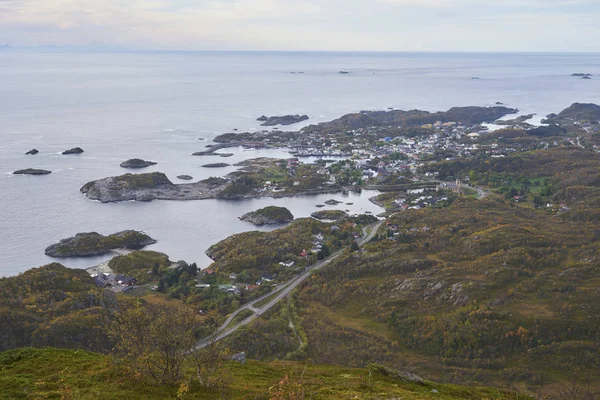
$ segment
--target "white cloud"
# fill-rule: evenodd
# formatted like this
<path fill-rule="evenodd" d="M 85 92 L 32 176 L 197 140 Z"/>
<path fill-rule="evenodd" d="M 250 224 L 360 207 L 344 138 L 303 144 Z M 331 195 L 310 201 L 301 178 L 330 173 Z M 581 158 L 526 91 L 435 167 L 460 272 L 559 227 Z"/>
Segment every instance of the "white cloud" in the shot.
<path fill-rule="evenodd" d="M 323 0 L 136 0 L 0 0 L 0 41 L 18 45 L 75 45 L 100 44 L 137 48 L 181 49 L 348 50 L 550 50 L 600 50 L 592 38 L 600 36 L 600 29 L 593 24 L 600 14 L 600 5 L 590 0 Z"/>

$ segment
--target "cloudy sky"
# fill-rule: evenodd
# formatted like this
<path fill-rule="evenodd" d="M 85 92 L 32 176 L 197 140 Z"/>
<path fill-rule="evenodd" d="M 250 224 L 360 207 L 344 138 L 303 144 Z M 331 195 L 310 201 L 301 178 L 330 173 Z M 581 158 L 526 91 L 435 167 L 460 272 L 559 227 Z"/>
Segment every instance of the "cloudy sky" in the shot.
<path fill-rule="evenodd" d="M 178 50 L 323 50 L 428 51 L 563 51 L 600 52 L 600 0 L 0 0 L 0 44 L 7 43 L 15 47 L 44 45 L 109 47 L 135 49 Z"/>

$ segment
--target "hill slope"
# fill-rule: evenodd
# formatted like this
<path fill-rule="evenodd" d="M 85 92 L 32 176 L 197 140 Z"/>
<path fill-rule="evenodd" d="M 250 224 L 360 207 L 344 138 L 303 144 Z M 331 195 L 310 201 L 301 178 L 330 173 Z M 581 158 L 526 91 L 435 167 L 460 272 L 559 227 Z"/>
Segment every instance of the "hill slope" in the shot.
<path fill-rule="evenodd" d="M 394 377 L 389 370 L 378 367 L 370 370 L 343 368 L 327 366 L 305 366 L 299 363 L 277 362 L 268 364 L 250 361 L 244 365 L 232 362 L 230 366 L 230 385 L 226 391 L 209 390 L 202 387 L 191 385 L 188 392 L 181 398 L 207 399 L 224 398 L 275 399 L 291 398 L 298 399 L 305 397 L 292 397 L 290 393 L 300 393 L 303 389 L 306 398 L 323 399 L 355 398 L 366 399 L 395 398 L 410 399 L 491 399 L 500 400 L 517 399 L 516 395 L 501 390 L 486 388 L 470 388 L 451 385 L 441 385 L 430 382 L 415 383 L 404 377 Z M 43 349 L 24 348 L 0 353 L 0 399 L 66 398 L 83 400 L 90 399 L 168 399 L 177 397 L 178 387 L 163 385 L 159 386 L 133 377 L 111 364 L 110 357 L 90 352 L 51 348 Z"/>

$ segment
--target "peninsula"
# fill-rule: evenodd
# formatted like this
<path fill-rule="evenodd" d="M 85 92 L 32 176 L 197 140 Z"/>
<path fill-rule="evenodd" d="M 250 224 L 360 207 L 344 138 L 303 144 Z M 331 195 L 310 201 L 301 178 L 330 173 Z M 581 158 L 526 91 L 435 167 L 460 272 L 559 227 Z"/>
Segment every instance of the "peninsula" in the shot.
<path fill-rule="evenodd" d="M 164 173 L 157 172 L 142 174 L 127 174 L 115 177 L 110 177 L 87 183 L 79 190 L 89 198 L 105 203 L 112 202 L 134 201 L 169 200 L 197 200 L 215 198 L 225 187 L 227 180 L 219 179 L 211 179 L 193 183 L 183 184 L 173 184 Z"/>

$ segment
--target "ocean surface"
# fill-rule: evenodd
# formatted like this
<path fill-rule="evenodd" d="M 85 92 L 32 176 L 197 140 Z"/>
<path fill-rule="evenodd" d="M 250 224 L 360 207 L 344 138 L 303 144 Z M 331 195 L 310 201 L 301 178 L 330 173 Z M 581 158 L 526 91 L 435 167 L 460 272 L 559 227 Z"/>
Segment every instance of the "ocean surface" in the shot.
<path fill-rule="evenodd" d="M 107 235 L 125 229 L 143 230 L 159 242 L 149 248 L 167 253 L 172 259 L 194 262 L 205 268 L 211 261 L 203 254 L 208 247 L 232 234 L 257 228 L 237 218 L 244 213 L 271 204 L 287 206 L 296 217 L 306 217 L 330 197 L 353 203 L 328 208 L 348 209 L 352 212 L 382 211 L 367 200 L 374 192 L 358 194 L 237 201 L 208 200 L 187 202 L 159 201 L 144 203 L 103 204 L 86 199 L 78 190 L 87 181 L 129 172 L 119 167 L 120 162 L 136 157 L 159 162 L 143 172 L 163 171 L 176 183 L 178 174 L 190 174 L 196 179 L 227 174 L 236 168 L 204 169 L 200 165 L 215 161 L 209 157 L 192 157 L 190 153 L 203 150 L 213 137 L 224 132 L 261 129 L 256 119 L 259 115 L 309 114 L 309 124 L 333 119 L 352 111 L 389 108 L 439 110 L 468 105 L 490 106 L 499 101 L 524 113 L 537 113 L 537 121 L 550 112 L 558 112 L 574 102 L 600 102 L 600 54 L 457 54 L 409 53 L 307 53 L 129 52 L 105 53 L 37 52 L 12 50 L 0 52 L 0 276 L 9 276 L 54 261 L 43 254 L 46 246 L 80 232 L 96 231 Z M 286 150 L 233 150 L 235 156 L 221 161 L 231 163 L 255 157 L 288 157 Z M 107 259 L 101 258 L 58 260 L 69 267 L 87 268 Z M 29 167 L 53 170 L 51 176 L 12 176 L 13 171 Z M 64 156 L 59 153 L 78 145 L 86 151 L 82 155 Z M 592 81 L 570 77 L 575 71 L 596 74 Z M 36 157 L 23 155 L 33 147 L 41 151 Z M 298 129 L 306 124 L 291 125 L 290 129 Z M 338 74 L 340 70 L 351 71 L 349 75 Z"/>

